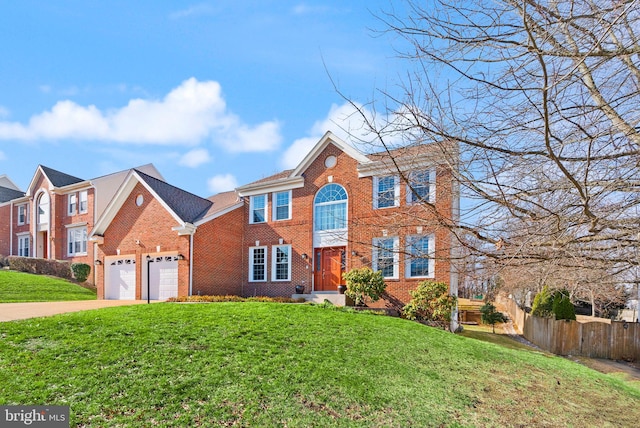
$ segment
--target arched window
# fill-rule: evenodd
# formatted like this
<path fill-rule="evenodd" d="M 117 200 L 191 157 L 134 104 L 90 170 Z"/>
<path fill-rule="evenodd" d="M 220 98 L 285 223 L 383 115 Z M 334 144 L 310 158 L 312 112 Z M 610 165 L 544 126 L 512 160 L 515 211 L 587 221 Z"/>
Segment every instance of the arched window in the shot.
<path fill-rule="evenodd" d="M 49 195 L 45 192 L 40 194 L 37 200 L 37 224 L 47 224 L 49 221 Z"/>
<path fill-rule="evenodd" d="M 347 194 L 345 189 L 341 186 L 337 184 L 329 184 L 321 189 L 316 195 L 314 201 L 314 229 L 317 231 L 323 231 L 341 229 L 346 229 L 347 225 Z"/>

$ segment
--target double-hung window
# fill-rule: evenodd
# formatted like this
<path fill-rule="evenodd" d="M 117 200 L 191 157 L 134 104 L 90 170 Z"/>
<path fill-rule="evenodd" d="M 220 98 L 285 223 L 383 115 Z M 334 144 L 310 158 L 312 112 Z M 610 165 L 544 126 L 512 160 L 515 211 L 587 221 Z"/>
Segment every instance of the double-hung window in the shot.
<path fill-rule="evenodd" d="M 409 174 L 409 183 L 407 187 L 407 204 L 414 204 L 424 202 L 431 203 L 435 203 L 435 170 L 426 170 L 424 171 L 414 171 Z"/>
<path fill-rule="evenodd" d="M 386 238 L 375 238 L 373 241 L 373 248 L 372 267 L 374 271 L 381 271 L 384 278 L 393 279 L 399 278 L 398 264 L 399 260 L 399 252 L 398 237 L 390 237 Z"/>
<path fill-rule="evenodd" d="M 18 220 L 17 224 L 19 225 L 23 225 L 27 223 L 28 223 L 28 204 L 18 205 Z"/>
<path fill-rule="evenodd" d="M 435 273 L 434 252 L 434 235 L 416 235 L 407 237 L 406 248 L 406 252 L 407 256 L 405 269 L 406 277 L 411 278 L 433 278 Z"/>
<path fill-rule="evenodd" d="M 373 181 L 374 207 L 377 209 L 382 208 L 395 207 L 399 206 L 399 178 L 396 176 L 387 176 L 383 177 L 374 177 Z"/>
<path fill-rule="evenodd" d="M 23 235 L 19 235 L 18 238 L 18 255 L 22 257 L 29 257 L 30 253 L 30 236 L 27 234 Z"/>
<path fill-rule="evenodd" d="M 262 223 L 267 221 L 267 194 L 261 195 L 250 196 L 250 223 L 253 224 L 258 223 Z"/>
<path fill-rule="evenodd" d="M 77 193 L 73 193 L 68 195 L 68 215 L 74 215 L 76 214 L 77 204 Z"/>
<path fill-rule="evenodd" d="M 273 253 L 272 260 L 273 264 L 272 271 L 272 281 L 291 281 L 291 245 L 279 245 L 273 247 Z"/>
<path fill-rule="evenodd" d="M 68 256 L 86 255 L 87 251 L 87 227 L 76 227 L 74 228 L 68 228 Z"/>
<path fill-rule="evenodd" d="M 286 220 L 291 219 L 291 191 L 284 191 L 282 192 L 274 193 L 272 197 L 273 209 L 273 220 Z"/>
<path fill-rule="evenodd" d="M 251 247 L 249 250 L 249 282 L 262 282 L 266 281 L 267 251 L 267 247 Z"/>
<path fill-rule="evenodd" d="M 79 203 L 78 207 L 79 209 L 79 213 L 83 214 L 88 212 L 88 193 L 85 189 L 85 191 L 80 191 L 79 194 Z"/>

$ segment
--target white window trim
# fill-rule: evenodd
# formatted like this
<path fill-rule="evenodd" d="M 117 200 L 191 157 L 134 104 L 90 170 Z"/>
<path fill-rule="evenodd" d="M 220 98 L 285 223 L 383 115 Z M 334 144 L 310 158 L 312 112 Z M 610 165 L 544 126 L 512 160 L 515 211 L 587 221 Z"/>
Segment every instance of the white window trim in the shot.
<path fill-rule="evenodd" d="M 27 204 L 21 204 L 17 206 L 18 208 L 17 225 L 24 225 L 29 223 L 29 208 L 28 210 L 29 205 Z M 20 222 L 20 209 L 23 208 L 24 210 L 24 221 Z"/>
<path fill-rule="evenodd" d="M 435 278 L 435 237 L 434 233 L 429 235 L 408 235 L 406 238 L 405 251 L 406 249 L 405 268 L 405 277 L 411 279 L 417 279 L 426 278 L 431 279 Z M 411 276 L 411 263 L 412 259 L 411 254 L 411 249 L 409 243 L 412 238 L 424 238 L 425 236 L 428 240 L 428 274 L 425 276 Z"/>
<path fill-rule="evenodd" d="M 88 240 L 88 230 L 86 226 L 82 226 L 78 227 L 68 227 L 67 232 L 67 255 L 70 257 L 83 256 L 87 255 L 87 251 L 89 243 Z M 85 232 L 86 237 L 85 246 L 85 251 L 75 252 L 69 251 L 69 245 L 72 241 L 72 234 L 77 231 L 82 231 L 83 229 Z"/>
<path fill-rule="evenodd" d="M 79 192 L 77 201 L 78 211 L 80 214 L 84 214 L 88 212 L 88 190 L 84 190 Z M 84 194 L 86 208 L 83 210 L 81 209 L 82 197 Z"/>
<path fill-rule="evenodd" d="M 384 209 L 398 207 L 400 204 L 400 181 L 397 175 L 388 175 L 384 176 L 373 176 L 373 205 L 374 209 Z M 394 205 L 387 207 L 378 207 L 379 195 L 379 183 L 380 179 L 386 178 L 393 177 L 394 181 Z"/>
<path fill-rule="evenodd" d="M 428 170 L 429 174 L 429 190 L 428 203 L 433 204 L 436 202 L 436 171 L 437 170 L 433 169 Z M 418 203 L 412 201 L 412 191 L 408 183 L 406 186 L 406 204 L 413 205 Z M 411 179 L 409 173 L 409 180 Z M 425 171 L 424 169 L 420 171 Z"/>
<path fill-rule="evenodd" d="M 248 282 L 267 282 L 268 251 L 267 246 L 256 246 L 249 248 L 249 263 Z M 254 251 L 257 249 L 264 249 L 264 258 L 265 256 L 264 265 L 265 272 L 264 275 L 264 279 L 260 279 L 258 280 L 254 279 L 253 275 L 254 261 Z"/>
<path fill-rule="evenodd" d="M 23 232 L 16 234 L 16 235 L 18 239 L 18 256 L 22 256 L 20 253 L 21 247 L 24 249 L 22 246 L 23 243 L 26 239 L 29 256 L 23 256 L 24 257 L 31 257 L 31 237 L 29 232 Z"/>
<path fill-rule="evenodd" d="M 71 193 L 67 195 L 67 212 L 69 216 L 72 216 L 76 214 L 78 206 L 78 200 L 77 193 Z"/>
<path fill-rule="evenodd" d="M 263 194 L 257 195 L 250 196 L 249 221 L 250 224 L 258 224 L 267 223 L 269 219 L 268 217 L 269 209 L 268 197 L 267 194 Z M 254 200 L 258 197 L 263 197 L 265 200 L 265 204 L 264 209 L 265 217 L 264 221 L 260 222 L 254 222 Z"/>
<path fill-rule="evenodd" d="M 284 245 L 276 245 L 272 247 L 272 282 L 291 282 L 292 254 L 292 247 L 288 243 Z M 277 268 L 276 264 L 277 260 L 277 248 L 288 248 L 287 279 L 276 279 L 277 272 Z"/>
<path fill-rule="evenodd" d="M 389 239 L 393 239 L 393 275 L 388 277 L 383 277 L 386 279 L 399 279 L 399 239 L 396 235 L 396 237 L 387 237 L 375 238 L 373 239 L 372 262 L 372 267 L 373 271 L 381 270 L 378 266 L 378 253 L 380 249 L 379 246 L 380 246 L 379 242 L 385 240 Z"/>
<path fill-rule="evenodd" d="M 277 192 L 272 193 L 272 217 L 273 221 L 279 221 L 290 220 L 292 217 L 292 190 Z M 288 193 L 288 213 L 286 218 L 278 219 L 277 216 L 277 195 L 283 193 Z"/>

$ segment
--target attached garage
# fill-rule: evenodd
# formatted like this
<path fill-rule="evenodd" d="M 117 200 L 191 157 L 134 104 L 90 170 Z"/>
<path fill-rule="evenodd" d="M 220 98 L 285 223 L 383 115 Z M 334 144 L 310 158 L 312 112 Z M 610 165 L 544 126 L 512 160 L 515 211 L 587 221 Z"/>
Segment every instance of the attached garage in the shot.
<path fill-rule="evenodd" d="M 149 262 L 149 294 L 151 300 L 166 300 L 171 297 L 178 297 L 178 256 L 153 256 Z M 143 299 L 146 299 L 146 283 L 143 286 Z"/>
<path fill-rule="evenodd" d="M 136 263 L 135 258 L 122 258 L 111 260 L 107 264 L 105 283 L 105 299 L 120 300 L 136 300 Z"/>

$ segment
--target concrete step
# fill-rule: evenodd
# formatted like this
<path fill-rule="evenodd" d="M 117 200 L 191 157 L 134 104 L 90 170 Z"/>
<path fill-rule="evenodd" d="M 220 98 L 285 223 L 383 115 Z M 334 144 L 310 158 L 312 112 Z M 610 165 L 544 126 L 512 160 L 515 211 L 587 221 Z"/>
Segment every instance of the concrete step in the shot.
<path fill-rule="evenodd" d="M 331 303 L 336 306 L 347 306 L 347 298 L 344 294 L 340 294 L 336 291 L 337 292 L 328 292 L 325 291 L 321 292 L 315 292 L 304 294 L 293 294 L 292 299 L 303 298 L 307 301 L 310 301 L 316 303 L 324 303 L 325 300 L 327 300 Z"/>

